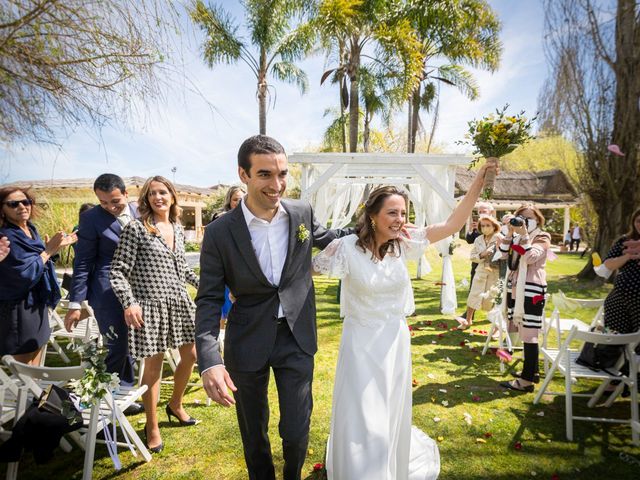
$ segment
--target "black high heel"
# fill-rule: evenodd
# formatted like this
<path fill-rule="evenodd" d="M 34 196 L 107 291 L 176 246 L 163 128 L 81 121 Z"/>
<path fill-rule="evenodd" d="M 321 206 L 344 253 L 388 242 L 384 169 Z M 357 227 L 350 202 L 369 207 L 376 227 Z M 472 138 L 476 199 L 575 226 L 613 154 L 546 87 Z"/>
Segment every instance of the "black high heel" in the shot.
<path fill-rule="evenodd" d="M 193 426 L 199 423 L 200 421 L 190 416 L 187 420 L 180 419 L 176 413 L 170 408 L 169 404 L 167 404 L 165 409 L 170 425 L 173 422 L 172 417 L 175 417 L 178 421 L 180 426 Z"/>
<path fill-rule="evenodd" d="M 158 445 L 154 447 L 149 447 L 148 442 L 148 437 L 146 428 L 146 424 L 145 423 L 144 430 L 144 443 L 146 448 L 152 453 L 160 453 L 163 451 L 164 447 L 164 443 L 162 442 Z"/>

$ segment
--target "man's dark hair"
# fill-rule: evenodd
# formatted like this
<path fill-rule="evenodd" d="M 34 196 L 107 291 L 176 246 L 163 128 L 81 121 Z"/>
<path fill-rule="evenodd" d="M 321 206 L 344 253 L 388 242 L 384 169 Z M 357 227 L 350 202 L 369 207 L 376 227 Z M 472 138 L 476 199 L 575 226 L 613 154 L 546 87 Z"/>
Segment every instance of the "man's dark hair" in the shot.
<path fill-rule="evenodd" d="M 238 153 L 238 166 L 244 170 L 249 176 L 251 165 L 250 156 L 253 154 L 285 154 L 285 151 L 283 147 L 278 141 L 271 137 L 264 135 L 255 135 L 245 140 L 240 147 Z"/>
<path fill-rule="evenodd" d="M 101 175 L 95 180 L 93 188 L 95 192 L 95 190 L 99 190 L 108 193 L 112 192 L 114 189 L 118 189 L 123 195 L 126 191 L 126 187 L 122 178 L 114 174 L 106 173 Z"/>

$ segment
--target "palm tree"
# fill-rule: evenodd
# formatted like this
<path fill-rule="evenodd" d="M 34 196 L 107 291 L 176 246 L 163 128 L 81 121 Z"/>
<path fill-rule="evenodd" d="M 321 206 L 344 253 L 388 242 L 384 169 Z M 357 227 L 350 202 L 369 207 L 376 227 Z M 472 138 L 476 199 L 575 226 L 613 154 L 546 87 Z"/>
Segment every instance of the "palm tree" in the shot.
<path fill-rule="evenodd" d="M 323 45 L 327 48 L 334 48 L 339 45 L 344 44 L 344 53 L 336 69 L 341 69 L 349 80 L 348 106 L 349 110 L 349 152 L 357 152 L 360 109 L 360 74 L 363 59 L 369 59 L 374 62 L 383 63 L 380 59 L 389 56 L 393 56 L 399 59 L 403 66 L 402 71 L 397 73 L 407 91 L 412 91 L 418 79 L 418 74 L 421 67 L 419 51 L 420 45 L 409 22 L 402 14 L 403 1 L 397 0 L 321 0 L 316 17 L 312 23 L 318 29 Z"/>
<path fill-rule="evenodd" d="M 331 83 L 338 86 L 339 106 L 339 123 L 334 123 L 328 128 L 334 130 L 339 127 L 342 147 L 342 152 L 347 152 L 346 131 L 346 109 L 348 108 L 349 98 L 348 89 L 346 81 L 346 42 L 345 38 L 332 38 L 325 44 L 325 48 L 328 52 L 327 59 L 337 61 L 337 66 L 325 71 L 322 76 L 320 82 L 321 86 L 331 76 Z"/>
<path fill-rule="evenodd" d="M 259 107 L 259 134 L 266 134 L 267 99 L 273 87 L 269 82 L 269 76 L 284 82 L 297 85 L 301 94 L 305 93 L 308 87 L 307 75 L 294 62 L 304 57 L 313 47 L 314 36 L 308 23 L 302 23 L 295 27 L 296 21 L 300 21 L 309 8 L 311 0 L 243 0 L 244 9 L 249 39 L 245 39 L 238 34 L 239 26 L 221 6 L 213 4 L 205 5 L 202 0 L 196 0 L 190 9 L 190 17 L 206 34 L 206 39 L 203 45 L 203 58 L 211 69 L 218 63 L 232 64 L 241 61 L 246 64 L 257 79 L 256 93 Z"/>
<path fill-rule="evenodd" d="M 430 110 L 437 95 L 434 82 L 440 82 L 455 87 L 472 100 L 476 99 L 479 92 L 473 76 L 463 65 L 495 71 L 499 64 L 502 48 L 498 35 L 500 28 L 500 23 L 492 9 L 485 0 L 447 0 L 435 2 L 430 0 L 407 0 L 405 14 L 410 21 L 419 40 L 422 63 L 419 79 L 408 100 L 408 153 L 415 153 L 416 137 L 420 122 L 419 113 L 421 109 Z M 445 59 L 445 65 L 433 66 L 432 61 Z"/>

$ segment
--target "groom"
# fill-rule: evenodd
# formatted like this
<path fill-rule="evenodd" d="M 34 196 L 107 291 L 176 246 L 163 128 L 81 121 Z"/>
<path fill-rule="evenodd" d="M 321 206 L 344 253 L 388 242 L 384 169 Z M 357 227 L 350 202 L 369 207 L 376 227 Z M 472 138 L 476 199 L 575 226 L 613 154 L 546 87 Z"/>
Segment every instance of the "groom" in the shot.
<path fill-rule="evenodd" d="M 275 139 L 259 134 L 244 141 L 238 152 L 238 174 L 248 191 L 241 204 L 206 228 L 200 258 L 201 271 L 200 285 L 196 299 L 196 343 L 198 362 L 205 390 L 212 399 L 225 407 L 235 404 L 250 480 L 276 479 L 268 435 L 269 408 L 267 394 L 271 369 L 275 378 L 279 398 L 280 412 L 279 432 L 282 439 L 285 480 L 300 479 L 308 444 L 312 400 L 313 356 L 317 350 L 314 289 L 311 274 L 312 247 L 325 248 L 333 239 L 351 232 L 326 230 L 315 221 L 310 204 L 297 200 L 283 199 L 288 175 L 287 157 L 283 148 Z M 219 320 L 226 284 L 236 299 L 227 320 L 223 362 L 219 340 Z"/>

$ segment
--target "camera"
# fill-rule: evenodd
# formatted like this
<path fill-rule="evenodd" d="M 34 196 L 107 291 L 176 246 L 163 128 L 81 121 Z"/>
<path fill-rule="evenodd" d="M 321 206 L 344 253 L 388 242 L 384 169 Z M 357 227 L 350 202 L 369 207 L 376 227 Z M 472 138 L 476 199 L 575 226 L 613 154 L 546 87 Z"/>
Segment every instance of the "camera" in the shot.
<path fill-rule="evenodd" d="M 509 221 L 510 225 L 517 227 L 524 226 L 522 225 L 527 225 L 527 219 L 524 217 L 519 215 L 514 217 Z"/>

